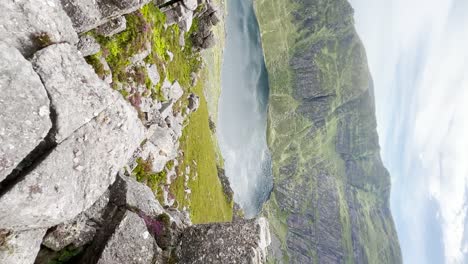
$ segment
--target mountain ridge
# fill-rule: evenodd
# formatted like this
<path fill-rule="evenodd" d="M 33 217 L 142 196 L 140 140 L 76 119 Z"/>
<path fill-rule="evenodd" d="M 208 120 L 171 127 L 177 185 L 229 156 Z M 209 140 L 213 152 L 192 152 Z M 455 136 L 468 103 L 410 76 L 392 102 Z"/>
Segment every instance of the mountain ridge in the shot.
<path fill-rule="evenodd" d="M 273 240 L 269 262 L 276 263 L 401 263 L 401 253 L 389 205 L 390 177 L 381 160 L 377 133 L 372 78 L 369 72 L 365 50 L 354 28 L 353 9 L 346 0 L 329 1 L 319 0 L 258 1 L 254 3 L 260 27 L 265 59 L 269 74 L 270 96 L 268 131 L 268 143 L 272 154 L 275 189 L 263 212 L 269 218 L 273 233 Z"/>

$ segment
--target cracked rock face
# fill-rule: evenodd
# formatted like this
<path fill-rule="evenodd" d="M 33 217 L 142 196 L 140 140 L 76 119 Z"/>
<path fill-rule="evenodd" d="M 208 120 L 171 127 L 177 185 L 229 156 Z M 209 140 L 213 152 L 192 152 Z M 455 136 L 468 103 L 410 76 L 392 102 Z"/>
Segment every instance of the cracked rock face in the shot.
<path fill-rule="evenodd" d="M 58 0 L 31 1 L 29 0 L 2 0 L 0 3 L 0 9 L 2 13 L 0 17 L 0 39 L 8 44 L 17 48 L 24 56 L 29 56 L 42 46 L 34 37 L 40 33 L 45 32 L 53 43 L 60 42 L 67 42 L 73 44 L 78 43 L 78 37 L 72 26 L 71 20 L 63 10 Z"/>
<path fill-rule="evenodd" d="M 134 109 L 120 97 L 115 103 L 91 121 L 80 128 L 56 147 L 44 160 L 21 181 L 16 184 L 0 198 L 0 224 L 3 228 L 19 230 L 48 227 L 70 220 L 93 204 L 115 180 L 115 176 L 129 159 L 144 137 L 144 129 Z M 10 214 L 13 210 L 16 214 Z"/>
<path fill-rule="evenodd" d="M 51 128 L 52 124 L 49 115 L 49 100 L 45 89 L 39 77 L 33 70 L 32 66 L 20 53 L 17 49 L 4 43 L 0 42 L 0 110 L 0 152 L 0 182 L 6 178 L 31 151 L 33 151 L 46 136 Z"/>
<path fill-rule="evenodd" d="M 55 138 L 56 142 L 61 142 L 66 138 L 74 131 L 89 121 L 103 111 L 109 105 L 116 100 L 116 94 L 101 80 L 97 76 L 94 71 L 86 62 L 79 53 L 76 48 L 68 44 L 56 44 L 39 51 L 35 54 L 32 62 L 36 71 L 40 76 L 50 97 L 52 106 L 55 112 L 56 118 L 56 130 Z"/>

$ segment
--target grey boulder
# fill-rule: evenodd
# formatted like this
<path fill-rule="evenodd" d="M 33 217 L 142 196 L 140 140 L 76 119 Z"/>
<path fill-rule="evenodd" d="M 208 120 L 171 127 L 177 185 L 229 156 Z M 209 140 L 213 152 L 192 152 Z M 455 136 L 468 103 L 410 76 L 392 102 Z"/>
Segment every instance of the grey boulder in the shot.
<path fill-rule="evenodd" d="M 109 264 L 123 263 L 142 264 L 151 264 L 158 251 L 157 245 L 149 232 L 143 219 L 140 218 L 137 214 L 130 211 L 126 211 L 121 219 L 117 224 L 115 229 L 111 234 L 109 239 L 105 243 L 101 252 L 98 251 L 90 252 L 87 259 L 85 257 L 86 263 Z"/>
<path fill-rule="evenodd" d="M 77 45 L 77 49 L 81 52 L 82 56 L 84 57 L 96 54 L 100 51 L 100 46 L 98 42 L 97 42 L 95 38 L 89 35 L 82 35 L 84 36 L 80 36 L 79 41 Z"/>
<path fill-rule="evenodd" d="M 35 230 L 31 230 L 19 232 L 12 232 L 6 236 L 6 240 L 0 248 L 0 263 L 5 264 L 30 264 L 34 262 L 39 251 L 42 239 L 47 229 L 37 229 Z"/>
<path fill-rule="evenodd" d="M 34 71 L 31 64 L 23 57 L 17 49 L 0 41 L 0 149 L 0 182 L 7 177 L 18 164 L 45 138 L 52 126 L 49 110 L 49 100 L 45 89 L 39 77 Z"/>
<path fill-rule="evenodd" d="M 38 49 L 50 43 L 65 42 L 73 44 L 78 43 L 78 37 L 72 26 L 71 20 L 62 9 L 59 0 L 36 1 L 24 0 L 2 0 L 0 3 L 1 16 L 0 17 L 0 39 L 8 44 L 17 48 L 21 53 L 27 57 L 31 55 Z M 37 37 L 41 34 L 48 36 L 41 42 Z"/>
<path fill-rule="evenodd" d="M 108 106 L 116 100 L 116 94 L 96 75 L 91 67 L 78 52 L 76 48 L 68 44 L 57 44 L 48 47 L 37 52 L 34 56 L 32 62 L 36 71 L 40 76 L 51 99 L 52 107 L 55 111 L 56 117 L 56 130 L 55 138 L 56 142 L 61 142 L 77 129 L 89 121 L 100 113 Z"/>
<path fill-rule="evenodd" d="M 126 28 L 126 20 L 124 16 L 120 16 L 107 22 L 96 29 L 96 33 L 106 37 L 109 37 L 119 33 L 125 30 Z"/>
<path fill-rule="evenodd" d="M 152 191 L 149 187 L 138 182 L 134 179 L 126 176 L 119 175 L 116 181 L 112 187 L 110 201 L 114 204 L 120 207 L 124 207 L 142 212 L 146 215 L 151 217 L 155 217 L 159 215 L 165 211 L 162 207 L 155 199 L 154 193 Z"/>
<path fill-rule="evenodd" d="M 34 228 L 51 227 L 72 219 L 92 205 L 106 190 L 114 181 L 117 173 L 126 163 L 144 138 L 144 129 L 133 107 L 126 102 L 120 96 L 117 101 L 91 121 L 81 127 L 59 145 L 33 170 L 0 198 L 0 226 L 7 229 L 21 230 Z"/>

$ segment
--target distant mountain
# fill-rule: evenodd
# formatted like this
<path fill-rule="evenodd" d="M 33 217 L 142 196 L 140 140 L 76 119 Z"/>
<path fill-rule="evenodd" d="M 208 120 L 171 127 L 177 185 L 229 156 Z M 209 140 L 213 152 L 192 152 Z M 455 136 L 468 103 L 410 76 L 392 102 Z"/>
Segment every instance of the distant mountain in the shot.
<path fill-rule="evenodd" d="M 372 80 L 368 68 L 365 50 L 354 28 L 353 9 L 346 0 L 255 0 L 255 7 L 261 30 L 266 63 L 269 74 L 270 91 L 268 143 L 272 153 L 275 189 L 264 210 L 269 219 L 274 234 L 269 262 L 276 263 L 402 263 L 401 253 L 391 213 L 389 209 L 390 177 L 381 160 L 377 134 Z"/>

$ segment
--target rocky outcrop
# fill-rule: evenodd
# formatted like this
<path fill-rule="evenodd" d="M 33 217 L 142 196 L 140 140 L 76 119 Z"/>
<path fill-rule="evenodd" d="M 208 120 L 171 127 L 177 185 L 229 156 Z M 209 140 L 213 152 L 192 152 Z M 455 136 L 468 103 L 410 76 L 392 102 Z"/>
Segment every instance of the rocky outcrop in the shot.
<path fill-rule="evenodd" d="M 0 41 L 0 107 L 2 110 L 0 113 L 0 182 L 4 180 L 26 157 L 30 153 L 44 140 L 52 126 L 50 115 L 50 102 L 45 89 L 39 77 L 34 71 L 30 62 L 25 59 L 17 49 Z"/>
<path fill-rule="evenodd" d="M 142 140 L 144 135 L 143 128 L 134 109 L 122 99 L 118 99 L 113 105 L 101 113 L 94 119 L 77 130 L 54 149 L 41 164 L 14 186 L 0 198 L 0 226 L 9 229 L 19 230 L 37 228 L 50 227 L 71 219 L 94 203 L 104 192 L 114 180 L 117 173 L 126 163 Z M 12 210 L 16 210 L 16 214 L 8 214 Z"/>
<path fill-rule="evenodd" d="M 106 37 L 109 37 L 125 30 L 126 28 L 126 21 L 125 17 L 121 16 L 111 20 L 100 26 L 96 29 L 96 33 Z"/>
<path fill-rule="evenodd" d="M 149 3 L 151 0 L 120 0 L 122 1 L 110 0 L 62 0 L 61 2 L 64 10 L 66 11 L 72 22 L 76 32 L 80 33 L 88 31 L 104 24 L 123 15 L 130 13 L 138 9 L 145 4 Z"/>
<path fill-rule="evenodd" d="M 266 260 L 266 249 L 270 242 L 270 238 L 268 222 L 263 218 L 251 220 L 244 220 L 233 223 L 200 225 L 189 227 L 182 234 L 176 249 L 177 260 L 181 263 L 262 263 Z M 237 235 L 242 233 L 242 236 Z"/>
<path fill-rule="evenodd" d="M 193 43 L 195 47 L 201 49 L 205 49 L 210 48 L 214 46 L 216 42 L 214 33 L 212 28 L 218 24 L 221 21 L 223 14 L 222 10 L 217 7 L 212 1 L 207 1 L 203 8 L 197 16 L 199 17 L 198 30 L 193 34 L 192 39 Z"/>
<path fill-rule="evenodd" d="M 54 140 L 59 143 L 68 137 L 77 129 L 90 121 L 115 101 L 118 95 L 108 88 L 108 86 L 98 78 L 92 69 L 74 47 L 68 44 L 56 44 L 36 52 L 32 60 L 35 70 L 40 75 L 51 101 L 51 106 L 55 115 L 55 130 Z"/>
<path fill-rule="evenodd" d="M 89 35 L 82 35 L 84 36 L 80 36 L 79 41 L 77 44 L 77 48 L 81 53 L 83 57 L 86 57 L 98 53 L 101 49 L 99 44 L 96 40 L 96 39 Z"/>
<path fill-rule="evenodd" d="M 7 44 L 16 48 L 25 56 L 28 57 L 33 54 L 36 50 L 52 43 L 65 42 L 74 44 L 78 42 L 78 37 L 72 26 L 70 19 L 62 9 L 59 0 L 37 1 L 22 0 L 18 1 L 12 0 L 5 0 L 0 3 L 0 10 L 2 10 L 2 16 L 0 16 L 0 39 Z"/>

